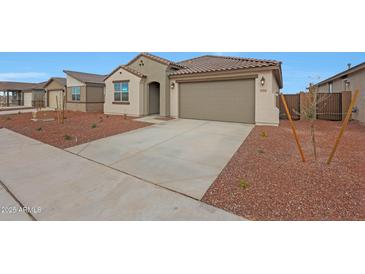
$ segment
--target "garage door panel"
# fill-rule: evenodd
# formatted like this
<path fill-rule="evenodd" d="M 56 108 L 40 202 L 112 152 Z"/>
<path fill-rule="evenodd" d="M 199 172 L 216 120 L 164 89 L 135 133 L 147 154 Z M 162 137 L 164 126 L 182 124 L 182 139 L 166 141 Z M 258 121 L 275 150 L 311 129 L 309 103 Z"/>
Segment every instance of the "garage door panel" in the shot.
<path fill-rule="evenodd" d="M 234 122 L 255 123 L 255 79 L 246 79 L 244 80 L 218 81 L 210 82 L 181 83 L 179 91 L 179 102 L 180 118 L 210 120 Z"/>
<path fill-rule="evenodd" d="M 48 94 L 49 98 L 49 107 L 53 108 L 57 108 L 57 99 L 58 101 L 58 105 L 62 108 L 63 99 L 62 96 L 62 91 L 60 90 L 52 90 L 51 92 L 50 90 Z"/>

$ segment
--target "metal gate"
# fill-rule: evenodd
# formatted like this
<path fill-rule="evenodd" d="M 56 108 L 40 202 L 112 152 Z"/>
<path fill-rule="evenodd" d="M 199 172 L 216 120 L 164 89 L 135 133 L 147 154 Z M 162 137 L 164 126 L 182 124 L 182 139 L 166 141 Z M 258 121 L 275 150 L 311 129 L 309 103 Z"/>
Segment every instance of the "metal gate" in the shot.
<path fill-rule="evenodd" d="M 342 93 L 317 93 L 317 98 L 316 117 L 317 119 L 328 120 L 337 121 L 341 121 L 342 119 Z"/>
<path fill-rule="evenodd" d="M 284 96 L 288 106 L 288 108 L 293 120 L 299 120 L 300 118 L 300 94 L 285 94 Z M 288 119 L 283 103 L 279 95 L 278 98 L 279 102 L 280 118 L 283 119 Z"/>

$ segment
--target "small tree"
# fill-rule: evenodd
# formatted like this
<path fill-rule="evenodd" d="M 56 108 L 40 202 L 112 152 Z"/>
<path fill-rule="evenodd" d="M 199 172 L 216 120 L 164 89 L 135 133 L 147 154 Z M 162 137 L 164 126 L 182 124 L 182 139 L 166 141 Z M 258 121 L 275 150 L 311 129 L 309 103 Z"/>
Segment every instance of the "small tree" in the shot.
<path fill-rule="evenodd" d="M 301 118 L 302 118 L 309 121 L 310 123 L 311 141 L 313 149 L 313 152 L 315 160 L 317 160 L 316 140 L 315 139 L 315 130 L 314 123 L 316 119 L 317 113 L 317 107 L 320 103 L 324 103 L 328 98 L 330 96 L 321 96 L 320 99 L 317 93 L 317 88 L 311 84 L 310 85 L 308 93 L 304 93 L 304 102 L 301 102 L 301 114 L 300 112 Z"/>
<path fill-rule="evenodd" d="M 310 85 L 309 90 L 309 92 L 305 94 L 305 101 L 302 107 L 301 113 L 301 117 L 302 117 L 306 120 L 310 120 L 311 141 L 312 142 L 313 152 L 315 160 L 317 160 L 316 144 L 315 139 L 315 133 L 314 122 L 316 118 L 317 101 L 317 97 L 316 90 L 314 86 Z"/>

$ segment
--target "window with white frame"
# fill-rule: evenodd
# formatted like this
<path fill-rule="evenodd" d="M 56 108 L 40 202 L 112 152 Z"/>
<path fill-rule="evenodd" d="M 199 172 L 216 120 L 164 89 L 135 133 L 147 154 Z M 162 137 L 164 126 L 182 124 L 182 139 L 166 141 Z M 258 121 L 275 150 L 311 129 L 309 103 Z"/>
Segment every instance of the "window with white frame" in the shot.
<path fill-rule="evenodd" d="M 71 88 L 72 100 L 75 101 L 80 101 L 81 87 L 73 87 Z"/>
<path fill-rule="evenodd" d="M 123 81 L 121 82 L 115 82 L 114 85 L 114 101 L 118 101 L 127 102 L 129 101 L 129 82 L 127 81 Z"/>
<path fill-rule="evenodd" d="M 328 92 L 331 93 L 333 93 L 333 82 L 330 82 L 328 88 L 329 86 L 329 88 Z"/>

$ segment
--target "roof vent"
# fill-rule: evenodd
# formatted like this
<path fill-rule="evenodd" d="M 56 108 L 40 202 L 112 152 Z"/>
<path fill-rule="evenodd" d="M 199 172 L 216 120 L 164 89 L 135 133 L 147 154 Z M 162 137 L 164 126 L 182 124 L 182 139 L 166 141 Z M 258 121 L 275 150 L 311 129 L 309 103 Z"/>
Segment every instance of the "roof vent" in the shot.
<path fill-rule="evenodd" d="M 351 67 L 351 63 L 348 63 L 347 66 L 349 70 Z"/>

